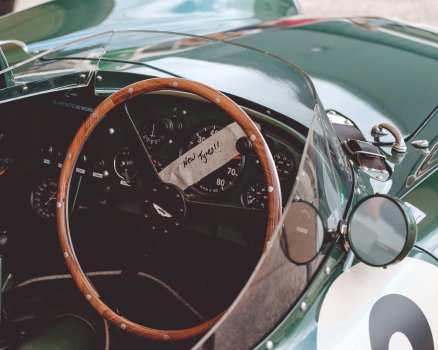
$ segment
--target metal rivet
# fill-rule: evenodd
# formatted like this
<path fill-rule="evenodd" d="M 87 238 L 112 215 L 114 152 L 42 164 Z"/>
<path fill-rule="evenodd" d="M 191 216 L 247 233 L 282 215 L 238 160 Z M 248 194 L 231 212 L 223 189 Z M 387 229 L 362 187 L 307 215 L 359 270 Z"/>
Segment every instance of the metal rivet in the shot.
<path fill-rule="evenodd" d="M 304 312 L 307 308 L 307 304 L 304 302 L 303 301 L 300 305 L 300 310 Z"/>
<path fill-rule="evenodd" d="M 144 217 L 147 218 L 148 218 L 148 214 L 144 214 Z"/>
<path fill-rule="evenodd" d="M 265 348 L 268 350 L 272 350 L 274 347 L 274 346 L 273 342 L 269 340 L 269 341 L 266 342 Z"/>
<path fill-rule="evenodd" d="M 108 133 L 111 135 L 113 135 L 115 132 L 114 128 L 109 128 Z"/>
<path fill-rule="evenodd" d="M 175 222 L 175 226 L 179 226 L 181 224 L 179 222 Z"/>
<path fill-rule="evenodd" d="M 167 234 L 168 233 L 167 229 L 164 229 L 163 232 L 165 234 Z"/>
<path fill-rule="evenodd" d="M 79 79 L 84 80 L 86 79 L 86 75 L 84 74 L 80 74 L 79 77 Z"/>
<path fill-rule="evenodd" d="M 325 266 L 324 272 L 327 276 L 328 275 L 331 273 L 331 269 L 328 265 L 326 268 Z"/>
<path fill-rule="evenodd" d="M 182 208 L 180 208 L 179 211 L 182 212 L 185 210 Z"/>
<path fill-rule="evenodd" d="M 294 199 L 295 201 L 299 201 L 300 199 L 300 197 L 299 196 L 295 196 Z"/>
<path fill-rule="evenodd" d="M 109 176 L 109 172 L 105 170 L 104 172 L 103 170 L 103 175 L 104 177 L 108 177 Z"/>
<path fill-rule="evenodd" d="M 134 90 L 131 86 L 128 90 L 128 93 L 131 94 L 132 94 Z"/>
<path fill-rule="evenodd" d="M 148 199 L 144 199 L 144 203 L 148 203 L 149 202 Z"/>
<path fill-rule="evenodd" d="M 71 159 L 72 157 L 71 153 L 67 153 L 66 157 L 67 159 Z"/>
<path fill-rule="evenodd" d="M 69 255 L 68 252 L 64 252 L 63 254 L 64 258 L 68 258 Z"/>
<path fill-rule="evenodd" d="M 58 201 L 56 205 L 58 207 L 56 208 L 61 208 L 62 207 L 62 203 Z"/>
<path fill-rule="evenodd" d="M 166 185 L 165 188 L 165 190 L 169 190 L 169 186 Z"/>
<path fill-rule="evenodd" d="M 256 136 L 254 135 L 250 135 L 250 139 L 253 143 L 256 139 Z"/>
<path fill-rule="evenodd" d="M 167 334 L 164 334 L 163 336 L 163 340 L 168 341 L 170 338 L 171 337 Z"/>
<path fill-rule="evenodd" d="M 183 115 L 186 115 L 187 113 L 186 109 L 185 111 L 184 109 L 182 112 Z"/>
<path fill-rule="evenodd" d="M 28 87 L 26 86 L 25 85 L 22 89 L 22 93 L 26 93 L 28 91 Z"/>
<path fill-rule="evenodd" d="M 121 324 L 120 327 L 122 330 L 126 330 L 126 324 Z"/>
<path fill-rule="evenodd" d="M 219 97 L 215 99 L 215 103 L 220 104 L 221 100 Z"/>
<path fill-rule="evenodd" d="M 172 85 L 174 85 L 172 86 L 176 88 L 178 85 L 179 84 L 175 81 L 175 83 L 174 81 Z"/>
<path fill-rule="evenodd" d="M 91 113 L 93 114 L 91 115 L 93 119 L 96 119 L 97 118 L 97 114 L 94 112 L 95 113 Z"/>
<path fill-rule="evenodd" d="M 152 189 L 153 192 L 157 192 L 157 189 L 155 188 Z"/>
<path fill-rule="evenodd" d="M 268 186 L 267 190 L 269 191 L 267 192 L 273 192 L 274 189 L 273 186 Z"/>
<path fill-rule="evenodd" d="M 173 142 L 172 138 L 171 140 L 170 138 L 168 141 L 169 144 L 172 144 Z"/>
<path fill-rule="evenodd" d="M 177 198 L 181 197 L 180 196 L 177 192 L 176 197 Z"/>
<path fill-rule="evenodd" d="M 97 75 L 96 80 L 98 81 L 102 81 L 103 78 L 101 77 L 103 76 Z"/>
<path fill-rule="evenodd" d="M 157 228 L 154 226 L 152 226 L 151 229 L 154 230 Z"/>
<path fill-rule="evenodd" d="M 86 298 L 89 302 L 92 298 L 90 294 L 87 294 L 86 297 Z"/>

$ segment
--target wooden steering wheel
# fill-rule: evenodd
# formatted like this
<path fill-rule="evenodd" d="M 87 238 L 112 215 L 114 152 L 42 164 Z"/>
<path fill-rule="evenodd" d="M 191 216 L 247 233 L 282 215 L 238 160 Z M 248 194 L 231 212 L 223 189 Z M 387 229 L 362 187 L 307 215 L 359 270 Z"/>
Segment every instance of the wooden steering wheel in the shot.
<path fill-rule="evenodd" d="M 85 143 L 95 127 L 116 106 L 137 95 L 155 91 L 168 90 L 176 90 L 195 94 L 217 105 L 231 117 L 241 127 L 251 143 L 260 161 L 268 191 L 267 220 L 265 239 L 265 248 L 281 215 L 281 195 L 278 177 L 272 156 L 264 139 L 256 126 L 244 111 L 225 95 L 205 85 L 183 79 L 171 78 L 156 78 L 138 82 L 123 88 L 110 96 L 97 106 L 80 127 L 69 146 L 62 168 L 59 181 L 59 188 L 57 196 L 57 224 L 60 242 L 65 261 L 76 284 L 80 291 L 96 311 L 115 326 L 127 332 L 156 341 L 175 341 L 188 339 L 203 334 L 220 318 L 221 314 L 208 321 L 189 328 L 173 330 L 162 330 L 149 328 L 131 321 L 119 315 L 101 300 L 97 291 L 85 274 L 75 254 L 71 239 L 68 214 L 69 210 L 69 189 L 76 161 Z M 137 152 L 142 160 L 137 166 L 146 196 L 149 192 L 161 186 L 169 190 L 169 184 L 164 184 L 156 172 L 149 155 L 141 140 L 137 130 L 131 118 L 127 115 L 132 137 L 137 138 Z M 171 190 L 182 204 L 184 209 L 189 212 L 192 208 L 191 203 L 177 187 L 171 185 Z M 212 205 L 208 209 L 213 212 L 216 206 Z"/>

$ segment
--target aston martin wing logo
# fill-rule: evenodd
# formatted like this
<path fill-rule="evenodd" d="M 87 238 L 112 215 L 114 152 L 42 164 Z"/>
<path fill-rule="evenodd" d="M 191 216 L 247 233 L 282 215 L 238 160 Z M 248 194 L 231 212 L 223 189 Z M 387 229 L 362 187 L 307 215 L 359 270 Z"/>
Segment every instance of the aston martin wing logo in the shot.
<path fill-rule="evenodd" d="M 162 216 L 163 217 L 169 218 L 173 217 L 173 216 L 161 207 L 158 205 L 154 203 L 153 204 L 153 205 L 158 214 Z"/>

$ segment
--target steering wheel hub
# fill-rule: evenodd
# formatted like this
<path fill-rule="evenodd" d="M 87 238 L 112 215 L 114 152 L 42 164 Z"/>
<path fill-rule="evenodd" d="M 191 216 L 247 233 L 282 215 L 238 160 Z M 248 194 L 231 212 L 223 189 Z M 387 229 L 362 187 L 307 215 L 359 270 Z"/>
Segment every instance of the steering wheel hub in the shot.
<path fill-rule="evenodd" d="M 142 213 L 145 220 L 150 229 L 155 230 L 160 230 L 166 233 L 175 230 L 182 226 L 186 213 L 186 207 L 182 191 L 177 187 L 171 184 L 166 183 L 162 183 L 154 186 L 143 201 L 142 209 Z"/>

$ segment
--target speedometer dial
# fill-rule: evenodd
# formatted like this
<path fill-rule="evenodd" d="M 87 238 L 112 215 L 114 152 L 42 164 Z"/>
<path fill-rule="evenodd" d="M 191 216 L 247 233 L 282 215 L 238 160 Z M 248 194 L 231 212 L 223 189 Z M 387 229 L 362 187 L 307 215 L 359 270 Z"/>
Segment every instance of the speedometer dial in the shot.
<path fill-rule="evenodd" d="M 51 179 L 47 179 L 42 182 L 31 194 L 31 203 L 32 207 L 38 215 L 42 218 L 47 219 L 55 217 L 56 205 L 56 197 L 58 188 L 56 180 Z"/>
<path fill-rule="evenodd" d="M 214 195 L 219 194 L 233 187 L 238 179 L 244 164 L 244 156 L 239 154 L 223 166 L 210 174 L 197 183 L 192 186 L 193 189 L 200 193 Z M 208 138 L 216 133 L 224 127 L 217 124 L 212 124 L 199 129 L 190 139 L 187 146 L 188 151 L 204 141 Z"/>

